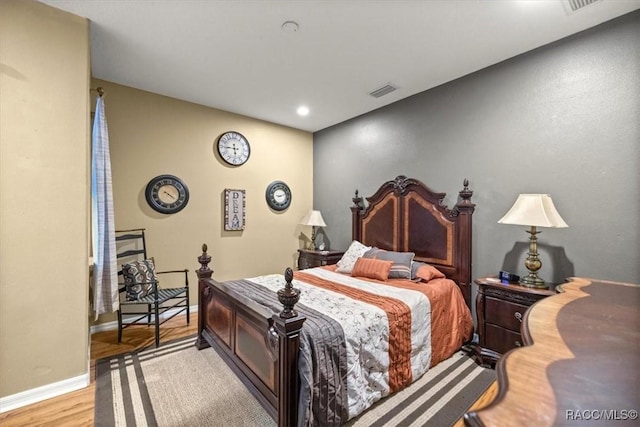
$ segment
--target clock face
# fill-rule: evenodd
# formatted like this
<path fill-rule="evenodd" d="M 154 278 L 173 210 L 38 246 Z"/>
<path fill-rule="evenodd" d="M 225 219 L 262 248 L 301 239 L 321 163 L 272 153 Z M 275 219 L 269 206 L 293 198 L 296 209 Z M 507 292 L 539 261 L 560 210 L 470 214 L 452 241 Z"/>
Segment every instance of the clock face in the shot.
<path fill-rule="evenodd" d="M 150 207 L 158 212 L 166 214 L 176 213 L 185 207 L 189 199 L 189 192 L 187 186 L 178 178 L 172 175 L 160 175 L 150 180 L 145 189 L 145 197 Z"/>
<path fill-rule="evenodd" d="M 274 181 L 267 187 L 266 194 L 266 200 L 268 204 L 273 210 L 280 211 L 284 210 L 288 208 L 291 202 L 291 192 L 288 186 L 284 182 L 280 181 Z"/>
<path fill-rule="evenodd" d="M 158 198 L 160 202 L 166 205 L 170 205 L 179 199 L 179 192 L 176 186 L 170 184 L 166 184 L 159 187 L 158 192 Z"/>
<path fill-rule="evenodd" d="M 246 163 L 250 155 L 250 146 L 246 138 L 238 132 L 226 132 L 217 140 L 217 149 L 222 160 L 231 165 L 238 166 Z"/>

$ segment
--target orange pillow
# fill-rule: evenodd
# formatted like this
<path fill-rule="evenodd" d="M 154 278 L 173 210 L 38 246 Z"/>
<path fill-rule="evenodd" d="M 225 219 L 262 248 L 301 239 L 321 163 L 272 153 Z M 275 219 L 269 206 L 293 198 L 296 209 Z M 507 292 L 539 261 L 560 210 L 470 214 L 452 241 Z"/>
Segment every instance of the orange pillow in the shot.
<path fill-rule="evenodd" d="M 433 279 L 441 278 L 445 278 L 446 276 L 434 266 L 425 263 L 421 263 L 417 267 L 417 269 L 415 273 L 415 277 L 424 281 L 427 282 Z"/>
<path fill-rule="evenodd" d="M 355 277 L 361 277 L 375 279 L 385 281 L 388 279 L 389 273 L 393 264 L 393 261 L 382 260 L 378 259 L 365 258 L 360 257 L 356 261 L 352 271 L 351 275 Z"/>

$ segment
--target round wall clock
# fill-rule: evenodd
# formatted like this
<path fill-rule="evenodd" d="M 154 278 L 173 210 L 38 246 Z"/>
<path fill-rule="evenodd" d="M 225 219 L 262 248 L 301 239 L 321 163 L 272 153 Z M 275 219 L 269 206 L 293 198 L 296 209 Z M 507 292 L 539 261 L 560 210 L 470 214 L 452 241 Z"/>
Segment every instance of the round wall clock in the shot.
<path fill-rule="evenodd" d="M 280 211 L 284 210 L 288 208 L 291 202 L 291 192 L 288 186 L 284 182 L 280 181 L 274 181 L 267 187 L 266 192 L 266 200 L 268 204 L 273 210 Z"/>
<path fill-rule="evenodd" d="M 187 205 L 189 198 L 189 190 L 182 180 L 172 175 L 160 175 L 150 180 L 145 189 L 145 196 L 150 207 L 160 213 L 169 214 L 175 213 L 181 210 Z"/>
<path fill-rule="evenodd" d="M 217 150 L 223 161 L 232 166 L 238 166 L 246 163 L 250 155 L 250 144 L 244 136 L 237 132 L 230 131 L 221 135 L 217 142 Z"/>

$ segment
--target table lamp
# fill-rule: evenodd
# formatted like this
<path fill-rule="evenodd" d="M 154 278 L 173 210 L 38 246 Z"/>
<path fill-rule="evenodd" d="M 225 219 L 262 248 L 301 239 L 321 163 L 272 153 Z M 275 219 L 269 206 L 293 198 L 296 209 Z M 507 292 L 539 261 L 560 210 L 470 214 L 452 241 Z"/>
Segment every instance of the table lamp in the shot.
<path fill-rule="evenodd" d="M 536 227 L 563 228 L 569 227 L 557 211 L 549 194 L 520 194 L 512 207 L 497 223 L 530 226 L 530 230 L 526 230 L 530 235 L 528 256 L 524 263 L 530 274 L 520 279 L 520 285 L 536 288 L 546 288 L 548 287 L 542 279 L 538 277 L 537 272 L 541 267 L 542 263 L 538 257 L 537 244 L 537 239 L 536 235 L 540 233 Z"/>
<path fill-rule="evenodd" d="M 303 218 L 300 223 L 300 224 L 312 227 L 311 241 L 308 249 L 312 250 L 316 250 L 315 240 L 316 238 L 316 227 L 322 227 L 327 226 L 323 219 L 320 211 L 316 210 L 310 210 Z"/>

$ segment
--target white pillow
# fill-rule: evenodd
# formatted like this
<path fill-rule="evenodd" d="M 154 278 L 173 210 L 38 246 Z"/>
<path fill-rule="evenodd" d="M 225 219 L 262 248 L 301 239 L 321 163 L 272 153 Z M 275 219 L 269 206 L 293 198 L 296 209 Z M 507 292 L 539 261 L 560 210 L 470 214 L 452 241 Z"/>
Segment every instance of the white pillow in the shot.
<path fill-rule="evenodd" d="M 350 274 L 352 271 L 356 261 L 359 258 L 366 252 L 372 248 L 363 244 L 355 240 L 354 240 L 349 247 L 342 257 L 338 262 L 336 271 L 342 273 L 346 273 Z"/>

